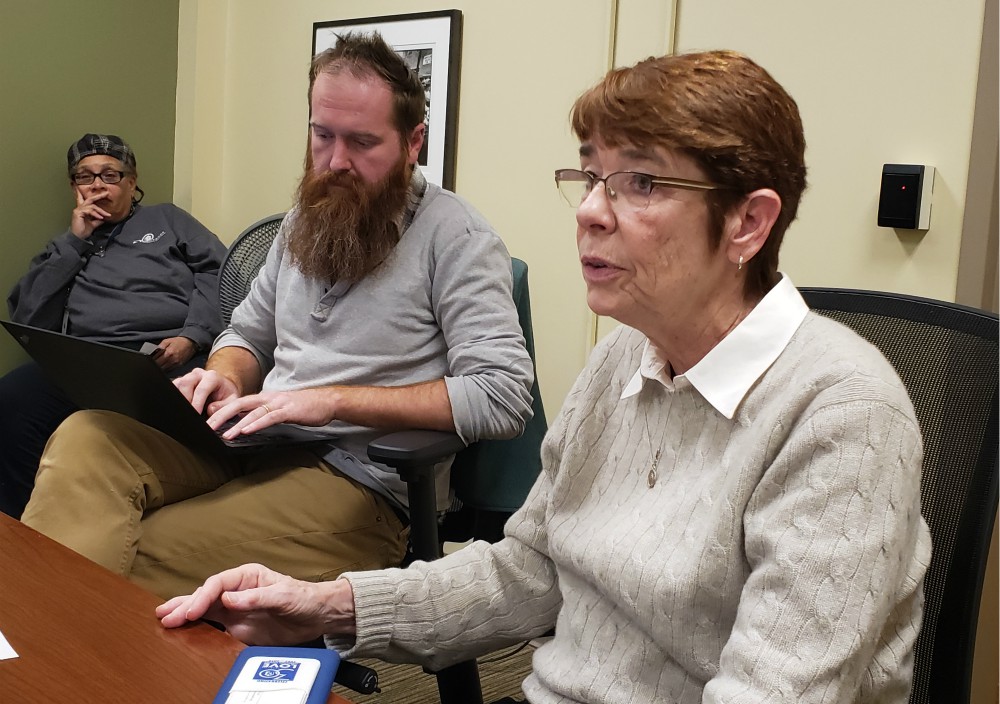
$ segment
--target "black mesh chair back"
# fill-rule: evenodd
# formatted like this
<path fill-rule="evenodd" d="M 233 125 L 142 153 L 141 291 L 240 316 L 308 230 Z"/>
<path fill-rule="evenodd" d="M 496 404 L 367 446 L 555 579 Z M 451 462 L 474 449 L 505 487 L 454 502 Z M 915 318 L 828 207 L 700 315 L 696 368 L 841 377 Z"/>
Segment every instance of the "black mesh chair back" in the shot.
<path fill-rule="evenodd" d="M 993 314 L 959 305 L 903 295 L 868 291 L 805 288 L 800 291 L 811 308 L 850 327 L 879 348 L 896 369 L 913 402 L 923 436 L 922 511 L 932 534 L 933 552 L 924 587 L 925 605 L 923 626 L 916 645 L 912 704 L 969 703 L 978 613 L 988 552 L 998 502 L 998 317 Z"/>
<path fill-rule="evenodd" d="M 220 269 L 219 278 L 219 303 L 223 324 L 228 327 L 233 311 L 249 292 L 251 283 L 264 263 L 267 254 L 278 232 L 284 214 L 280 213 L 263 218 L 245 229 L 232 243 Z"/>

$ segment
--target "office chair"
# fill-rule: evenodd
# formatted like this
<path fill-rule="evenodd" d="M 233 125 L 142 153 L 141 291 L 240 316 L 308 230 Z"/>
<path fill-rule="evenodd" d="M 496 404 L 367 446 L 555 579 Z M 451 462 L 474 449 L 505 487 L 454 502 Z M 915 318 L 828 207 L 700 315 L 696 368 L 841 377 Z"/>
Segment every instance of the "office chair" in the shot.
<path fill-rule="evenodd" d="M 407 485 L 410 514 L 410 558 L 427 561 L 441 557 L 443 539 L 461 542 L 470 539 L 499 540 L 507 518 L 522 505 L 541 468 L 540 445 L 547 428 L 543 407 L 536 378 L 531 388 L 533 416 L 521 436 L 507 440 L 483 440 L 466 447 L 456 434 L 434 431 L 403 431 L 380 437 L 369 444 L 368 457 L 396 469 Z M 482 704 L 483 700 L 476 661 L 470 659 L 435 673 L 442 704 Z M 513 258 L 514 298 L 530 358 L 535 361 L 526 263 Z M 436 504 L 434 466 L 451 455 L 456 455 L 451 472 L 451 484 L 457 502 L 440 523 Z"/>
<path fill-rule="evenodd" d="M 219 305 L 224 327 L 229 325 L 233 311 L 249 292 L 251 283 L 263 264 L 272 243 L 278 232 L 284 213 L 280 213 L 263 218 L 246 228 L 231 244 L 219 272 Z"/>
<path fill-rule="evenodd" d="M 924 586 L 925 603 L 923 625 L 916 644 L 911 704 L 969 703 L 978 614 L 985 570 L 998 501 L 998 318 L 995 314 L 954 304 L 898 294 L 851 290 L 804 288 L 800 291 L 811 308 L 848 326 L 879 348 L 893 365 L 911 397 L 922 432 L 924 448 L 921 493 L 923 514 L 930 528 L 933 543 L 932 556 Z"/>

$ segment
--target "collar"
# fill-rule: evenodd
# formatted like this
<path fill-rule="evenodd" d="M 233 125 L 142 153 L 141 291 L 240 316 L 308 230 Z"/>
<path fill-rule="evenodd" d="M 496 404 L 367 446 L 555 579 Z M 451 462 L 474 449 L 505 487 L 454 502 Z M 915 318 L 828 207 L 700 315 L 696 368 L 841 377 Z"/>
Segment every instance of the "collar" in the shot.
<path fill-rule="evenodd" d="M 738 406 L 753 385 L 773 363 L 786 347 L 808 312 L 809 308 L 786 274 L 781 279 L 740 323 L 691 369 L 671 380 L 666 368 L 667 364 L 660 351 L 647 339 L 644 345 L 639 368 L 624 389 L 620 398 L 624 399 L 639 393 L 646 379 L 654 379 L 672 391 L 682 379 L 691 384 L 717 411 L 728 419 L 732 419 Z"/>
<path fill-rule="evenodd" d="M 409 185 L 409 191 L 407 204 L 397 223 L 401 235 L 408 229 L 414 218 L 425 194 L 427 187 L 427 182 L 418 165 L 414 165 L 412 169 L 411 177 Z"/>

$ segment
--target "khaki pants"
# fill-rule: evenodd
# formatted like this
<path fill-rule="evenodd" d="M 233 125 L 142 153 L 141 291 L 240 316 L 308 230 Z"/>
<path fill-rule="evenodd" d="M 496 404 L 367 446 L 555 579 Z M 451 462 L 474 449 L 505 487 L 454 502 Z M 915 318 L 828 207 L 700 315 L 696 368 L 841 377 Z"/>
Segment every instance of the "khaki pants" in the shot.
<path fill-rule="evenodd" d="M 297 578 L 314 581 L 334 579 L 344 571 L 382 568 L 400 563 L 405 551 L 407 531 L 384 497 L 348 478 L 305 449 L 281 449 L 224 460 L 196 454 L 160 432 L 119 414 L 103 411 L 84 411 L 71 415 L 52 436 L 43 455 L 33 492 L 21 520 L 26 524 L 164 598 L 191 592 L 213 573 L 248 562 L 257 562 Z"/>

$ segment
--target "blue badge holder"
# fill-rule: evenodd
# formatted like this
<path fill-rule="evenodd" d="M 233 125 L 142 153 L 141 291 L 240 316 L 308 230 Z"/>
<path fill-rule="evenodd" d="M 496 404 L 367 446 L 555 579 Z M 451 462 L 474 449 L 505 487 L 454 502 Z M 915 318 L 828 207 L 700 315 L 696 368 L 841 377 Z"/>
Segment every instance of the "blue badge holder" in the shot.
<path fill-rule="evenodd" d="M 241 651 L 213 700 L 213 704 L 241 704 L 245 701 L 255 701 L 266 704 L 270 701 L 289 701 L 290 692 L 302 692 L 305 704 L 325 704 L 329 696 L 341 658 L 335 651 L 315 648 L 251 646 Z"/>

